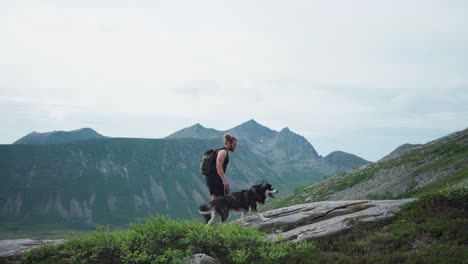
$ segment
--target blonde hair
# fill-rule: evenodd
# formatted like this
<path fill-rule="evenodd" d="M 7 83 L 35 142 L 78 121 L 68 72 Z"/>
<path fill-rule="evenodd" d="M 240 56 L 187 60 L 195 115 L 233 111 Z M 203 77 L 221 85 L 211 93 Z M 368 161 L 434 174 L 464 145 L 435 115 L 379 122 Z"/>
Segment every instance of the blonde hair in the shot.
<path fill-rule="evenodd" d="M 233 141 L 237 141 L 237 138 L 233 136 L 232 136 L 228 133 L 227 132 L 224 136 L 225 143 L 233 143 Z"/>

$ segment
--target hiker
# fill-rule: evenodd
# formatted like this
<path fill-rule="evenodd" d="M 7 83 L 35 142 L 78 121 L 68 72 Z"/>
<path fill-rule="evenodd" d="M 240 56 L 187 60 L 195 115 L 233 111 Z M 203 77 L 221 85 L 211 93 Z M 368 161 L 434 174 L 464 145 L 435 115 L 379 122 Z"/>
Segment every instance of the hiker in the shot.
<path fill-rule="evenodd" d="M 216 162 L 213 162 L 213 167 L 210 172 L 206 177 L 206 183 L 209 189 L 212 200 L 222 196 L 226 196 L 229 192 L 229 183 L 227 179 L 225 174 L 229 159 L 228 151 L 234 152 L 237 146 L 237 138 L 234 137 L 227 133 L 224 136 L 225 143 L 223 148 L 218 149 L 217 152 Z"/>

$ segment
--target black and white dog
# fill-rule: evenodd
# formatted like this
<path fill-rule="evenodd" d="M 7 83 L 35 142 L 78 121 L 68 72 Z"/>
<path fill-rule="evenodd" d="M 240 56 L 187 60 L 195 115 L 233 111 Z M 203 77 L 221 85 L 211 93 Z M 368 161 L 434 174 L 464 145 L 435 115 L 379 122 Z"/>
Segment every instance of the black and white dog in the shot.
<path fill-rule="evenodd" d="M 278 193 L 278 191 L 272 188 L 270 184 L 263 180 L 262 183 L 258 185 L 254 185 L 249 189 L 231 193 L 227 196 L 221 197 L 199 207 L 199 211 L 205 218 L 207 225 L 210 225 L 215 220 L 216 214 L 220 217 L 222 222 L 226 221 L 229 217 L 231 210 L 242 212 L 241 219 L 242 224 L 245 224 L 244 219 L 244 212 L 254 212 L 261 220 L 265 221 L 270 219 L 264 217 L 261 213 L 257 211 L 257 203 L 263 204 L 267 201 L 267 196 L 274 198 L 274 194 Z"/>

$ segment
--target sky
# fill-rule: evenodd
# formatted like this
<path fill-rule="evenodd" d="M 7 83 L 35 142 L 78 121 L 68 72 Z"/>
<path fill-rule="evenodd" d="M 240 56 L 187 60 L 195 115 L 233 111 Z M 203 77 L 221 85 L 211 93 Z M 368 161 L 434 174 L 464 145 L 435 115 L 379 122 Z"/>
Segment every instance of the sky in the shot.
<path fill-rule="evenodd" d="M 351 1 L 242 1 L 124 1 L 120 0 L 82 1 L 61 0 L 27 1 L 0 1 L 0 144 L 10 144 L 30 132 L 66 131 L 89 127 L 106 136 L 119 137 L 162 138 L 180 129 L 199 123 L 205 127 L 226 130 L 252 119 L 276 131 L 285 127 L 305 137 L 322 156 L 338 150 L 354 154 L 370 161 L 376 161 L 404 143 L 421 144 L 468 127 L 468 1 L 433 0 Z"/>

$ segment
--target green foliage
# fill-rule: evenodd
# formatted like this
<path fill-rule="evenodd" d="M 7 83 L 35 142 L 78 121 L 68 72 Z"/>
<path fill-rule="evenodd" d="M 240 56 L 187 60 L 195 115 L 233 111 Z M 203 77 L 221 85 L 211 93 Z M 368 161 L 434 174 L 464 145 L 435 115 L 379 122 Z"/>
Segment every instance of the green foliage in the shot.
<path fill-rule="evenodd" d="M 461 263 L 468 258 L 468 230 L 466 229 L 468 212 L 468 192 L 466 188 L 450 188 L 443 191 L 422 197 L 399 212 L 394 220 L 372 225 L 359 225 L 345 234 L 321 240 L 317 245 L 318 256 L 321 262 L 345 263 Z M 356 219 L 348 219 L 352 221 Z"/>
<path fill-rule="evenodd" d="M 420 197 L 425 195 L 429 195 L 436 192 L 447 189 L 451 189 L 454 185 L 468 186 L 466 182 L 463 183 L 468 176 L 468 162 L 456 172 L 447 176 L 447 177 L 441 180 L 425 186 L 421 188 L 409 193 L 404 196 L 407 197 Z"/>
<path fill-rule="evenodd" d="M 38 262 L 49 263 L 55 262 L 72 263 L 176 263 L 185 257 L 198 253 L 204 253 L 224 263 L 288 263 L 292 261 L 298 263 L 307 261 L 314 252 L 314 244 L 305 242 L 296 244 L 291 244 L 285 241 L 272 244 L 266 241 L 266 234 L 256 230 L 250 230 L 236 224 L 206 226 L 200 222 L 188 221 L 174 221 L 165 216 L 150 217 L 146 220 L 131 224 L 129 231 L 112 232 L 107 228 L 101 227 L 87 235 L 79 235 L 71 236 L 65 244 L 53 247 L 49 246 L 34 250 L 24 254 L 22 263 L 34 263 Z"/>

